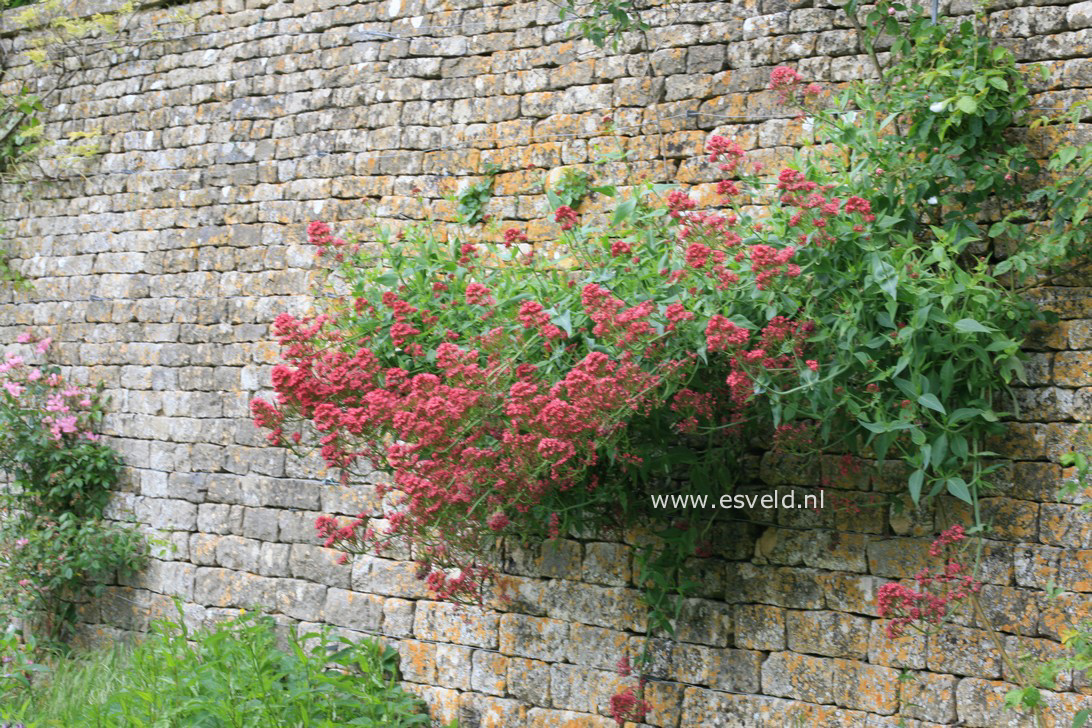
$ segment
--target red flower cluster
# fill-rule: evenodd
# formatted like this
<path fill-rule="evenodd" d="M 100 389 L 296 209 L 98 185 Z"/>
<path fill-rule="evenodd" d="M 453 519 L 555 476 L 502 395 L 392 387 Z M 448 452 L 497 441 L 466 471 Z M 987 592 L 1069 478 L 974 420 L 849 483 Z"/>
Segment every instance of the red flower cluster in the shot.
<path fill-rule="evenodd" d="M 404 498 L 383 529 L 369 524 L 363 516 L 343 526 L 326 516 L 315 523 L 326 545 L 369 545 L 379 548 L 392 538 L 413 542 L 430 586 L 442 598 L 474 596 L 491 570 L 473 561 L 482 533 L 505 531 L 515 513 L 527 512 L 547 491 L 575 487 L 598 458 L 597 447 L 622 429 L 626 414 L 651 405 L 660 379 L 630 362 L 613 360 L 599 351 L 587 354 L 557 383 L 542 379 L 535 367 L 486 354 L 503 334 L 498 328 L 478 337 L 483 349 L 464 348 L 447 341 L 435 347 L 435 371 L 413 374 L 400 367 L 382 367 L 375 352 L 365 345 L 350 353 L 329 347 L 338 338 L 330 320 L 301 321 L 283 314 L 274 325 L 288 361 L 273 370 L 276 403 L 255 400 L 251 405 L 257 425 L 273 428 L 272 440 L 283 441 L 285 414 L 311 421 L 318 434 L 322 455 L 331 467 L 349 468 L 362 459 L 390 466 L 393 486 Z M 649 302 L 628 308 L 604 289 L 590 285 L 585 291 L 586 306 L 605 334 L 630 342 L 653 333 L 648 321 L 656 308 Z M 522 325 L 548 339 L 563 337 L 538 302 L 523 301 L 518 315 Z M 382 302 L 400 320 L 390 328 L 407 327 L 407 338 L 421 333 L 409 323 L 417 310 L 388 290 Z M 464 300 L 476 306 L 492 299 L 488 287 L 469 283 Z M 430 528 L 441 511 L 463 526 L 457 531 L 438 535 Z M 456 573 L 440 567 L 454 562 L 466 565 Z"/>
<path fill-rule="evenodd" d="M 768 89 L 778 91 L 780 103 L 786 103 L 793 102 L 802 103 L 805 97 L 818 95 L 823 90 L 817 83 L 809 83 L 801 88 L 802 78 L 798 72 L 791 68 L 784 66 L 777 66 L 771 73 Z"/>
<path fill-rule="evenodd" d="M 610 248 L 610 253 L 612 257 L 617 257 L 629 255 L 633 252 L 632 244 L 621 240 L 612 241 Z"/>
<path fill-rule="evenodd" d="M 791 68 L 786 66 L 778 66 L 772 70 L 770 78 L 769 88 L 773 90 L 781 90 L 792 87 L 799 83 L 802 79 L 798 72 Z"/>
<path fill-rule="evenodd" d="M 506 248 L 508 248 L 515 244 L 527 243 L 529 240 L 526 234 L 516 228 L 510 228 L 505 230 L 504 235 L 504 244 Z"/>
<path fill-rule="evenodd" d="M 981 582 L 966 573 L 963 564 L 955 558 L 954 554 L 949 554 L 940 570 L 933 572 L 923 569 L 914 577 L 920 591 L 908 586 L 892 582 L 880 587 L 877 597 L 877 611 L 880 617 L 891 618 L 885 627 L 887 637 L 894 639 L 903 635 L 907 627 L 917 624 L 940 624 L 947 615 L 952 602 L 960 602 L 981 589 Z M 941 533 L 930 548 L 930 555 L 936 557 L 965 538 L 963 527 L 957 524 Z"/>
<path fill-rule="evenodd" d="M 638 698 L 634 688 L 631 686 L 611 696 L 609 709 L 612 717 L 620 727 L 629 720 L 638 723 L 643 722 L 645 716 L 651 709 L 651 704 L 646 700 Z"/>
<path fill-rule="evenodd" d="M 785 169 L 780 172 L 777 189 L 782 191 L 780 201 L 785 207 L 798 208 L 789 221 L 789 227 L 801 229 L 798 239 L 802 245 L 812 241 L 818 244 L 833 243 L 835 238 L 826 230 L 830 221 L 841 216 L 858 215 L 852 229 L 856 232 L 864 232 L 863 223 L 869 223 L 875 220 L 869 201 L 853 195 L 843 204 L 838 198 L 825 196 L 826 188 L 822 188 L 797 170 Z M 813 232 L 809 234 L 807 227 L 812 228 Z"/>
<path fill-rule="evenodd" d="M 679 219 L 684 211 L 695 209 L 698 204 L 686 194 L 688 193 L 678 189 L 674 189 L 668 195 L 666 201 L 670 216 L 675 219 Z"/>
<path fill-rule="evenodd" d="M 555 212 L 554 219 L 560 226 L 563 231 L 571 230 L 579 221 L 579 216 L 572 208 L 566 205 L 561 205 Z"/>
<path fill-rule="evenodd" d="M 706 150 L 709 154 L 709 161 L 715 163 L 724 158 L 720 165 L 720 170 L 728 174 L 732 174 L 737 170 L 745 155 L 744 150 L 735 142 L 718 135 L 712 135 L 707 143 Z"/>

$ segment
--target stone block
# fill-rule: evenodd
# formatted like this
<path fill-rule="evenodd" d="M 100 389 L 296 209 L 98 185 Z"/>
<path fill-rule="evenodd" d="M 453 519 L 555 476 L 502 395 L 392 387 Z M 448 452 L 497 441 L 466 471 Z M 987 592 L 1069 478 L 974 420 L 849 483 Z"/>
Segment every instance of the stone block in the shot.
<path fill-rule="evenodd" d="M 382 623 L 384 601 L 382 597 L 331 587 L 326 592 L 322 615 L 326 622 L 340 626 L 371 632 L 378 632 Z"/>
<path fill-rule="evenodd" d="M 831 611 L 791 611 L 786 611 L 786 627 L 788 638 L 788 648 L 795 652 L 825 655 L 835 657 L 847 657 L 863 659 L 867 656 L 869 641 L 870 623 L 868 619 Z"/>
<path fill-rule="evenodd" d="M 828 660 L 822 658 L 788 652 L 776 652 L 770 654 L 763 664 L 761 673 L 763 690 L 768 694 L 802 700 L 813 703 L 833 703 L 833 678 Z"/>
<path fill-rule="evenodd" d="M 421 639 L 494 649 L 498 648 L 498 615 L 473 607 L 444 603 L 422 601 L 417 603 L 414 624 L 414 635 Z"/>
<path fill-rule="evenodd" d="M 943 625 L 928 636 L 926 645 L 927 665 L 930 671 L 985 678 L 998 678 L 1001 674 L 1001 661 L 987 631 L 950 625 Z"/>
<path fill-rule="evenodd" d="M 503 614 L 499 620 L 499 648 L 502 653 L 513 656 L 526 657 L 549 662 L 559 662 L 565 658 L 570 637 L 568 624 L 560 620 L 528 616 L 520 614 Z M 589 646 L 579 645 L 580 649 L 574 657 L 582 657 L 584 652 Z M 575 661 L 583 662 L 585 658 Z"/>
<path fill-rule="evenodd" d="M 528 706 L 513 700 L 471 693 L 463 693 L 459 699 L 459 725 L 472 726 L 480 726 L 480 728 L 522 728 L 527 725 Z"/>
<path fill-rule="evenodd" d="M 551 663 L 523 658 L 512 657 L 508 659 L 507 684 L 507 690 L 513 697 L 533 705 L 550 705 Z"/>
<path fill-rule="evenodd" d="M 216 557 L 218 565 L 238 571 L 248 571 L 256 573 L 259 569 L 259 555 L 262 542 L 237 536 L 226 535 L 219 539 L 216 546 Z"/>
<path fill-rule="evenodd" d="M 344 589 L 350 588 L 351 568 L 347 563 L 339 563 L 344 554 L 333 549 L 296 543 L 290 546 L 289 565 L 292 576 Z"/>

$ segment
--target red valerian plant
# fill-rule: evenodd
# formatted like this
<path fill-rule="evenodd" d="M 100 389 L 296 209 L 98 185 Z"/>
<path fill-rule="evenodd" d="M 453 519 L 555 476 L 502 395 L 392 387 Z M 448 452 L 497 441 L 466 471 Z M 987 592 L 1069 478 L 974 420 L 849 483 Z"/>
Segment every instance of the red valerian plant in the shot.
<path fill-rule="evenodd" d="M 508 230 L 503 245 L 441 244 L 420 228 L 383 241 L 379 260 L 366 259 L 317 222 L 308 230 L 321 260 L 330 262 L 353 292 L 337 306 L 302 321 L 284 313 L 273 324 L 286 361 L 273 370 L 275 402 L 253 401 L 254 420 L 279 444 L 299 444 L 305 434 L 296 423 L 309 421 L 327 464 L 348 471 L 366 462 L 388 472 L 400 502 L 383 523 L 318 521 L 317 527 L 328 546 L 383 549 L 392 539 L 408 542 L 430 586 L 442 597 L 477 599 L 492 567 L 481 556 L 503 535 L 550 534 L 573 523 L 573 501 L 593 509 L 630 503 L 636 495 L 618 482 L 618 470 L 640 479 L 667 473 L 666 452 L 679 437 L 715 438 L 719 447 L 740 448 L 746 427 L 765 420 L 771 393 L 806 388 L 819 379 L 822 364 L 807 353 L 815 322 L 795 315 L 765 315 L 786 295 L 800 295 L 800 247 L 817 250 L 872 220 L 864 200 L 837 197 L 789 169 L 779 186 L 781 205 L 793 211 L 783 229 L 768 223 L 764 234 L 733 203 L 756 179 L 740 175 L 744 161 L 739 147 L 715 135 L 709 142 L 711 160 L 729 158 L 722 210 L 701 210 L 685 192 L 673 189 L 664 201 L 651 186 L 622 202 L 608 227 L 577 226 L 578 216 L 564 205 L 556 210 L 567 261 L 527 256 L 522 234 Z"/>
<path fill-rule="evenodd" d="M 611 696 L 609 703 L 609 713 L 620 727 L 627 721 L 643 722 L 646 716 L 652 709 L 651 703 L 638 695 L 644 688 L 647 683 L 647 677 L 641 672 L 636 686 L 630 685 L 620 689 Z M 627 656 L 623 656 L 616 664 L 616 671 L 623 677 L 631 677 L 634 673 L 634 667 Z M 648 659 L 645 655 L 638 662 L 643 666 Z"/>
<path fill-rule="evenodd" d="M 960 559 L 956 546 L 966 538 L 963 525 L 956 524 L 942 532 L 930 547 L 929 554 L 935 558 L 944 557 L 942 566 L 935 570 L 923 569 L 914 577 L 918 590 L 903 584 L 893 582 L 882 585 L 877 594 L 877 610 L 880 617 L 890 618 L 885 627 L 886 636 L 894 640 L 903 635 L 908 626 L 924 631 L 928 625 L 940 625 L 956 605 L 981 590 L 981 582 L 974 578 L 970 570 Z"/>
<path fill-rule="evenodd" d="M 382 519 L 340 523 L 324 517 L 316 524 L 325 543 L 353 553 L 405 544 L 419 564 L 419 573 L 440 596 L 478 601 L 494 569 L 493 546 L 502 539 L 548 540 L 586 525 L 659 518 L 664 553 L 642 552 L 636 581 L 648 590 L 652 629 L 671 630 L 671 598 L 686 591 L 679 566 L 702 546 L 709 515 L 651 513 L 648 495 L 684 488 L 718 497 L 731 487 L 741 453 L 755 438 L 787 442 L 782 425 L 807 422 L 814 447 L 842 452 L 866 444 L 881 458 L 893 451 L 912 467 L 907 486 L 914 501 L 946 492 L 969 503 L 986 480 L 984 437 L 999 428 L 998 399 L 1022 372 L 1020 340 L 1036 316 L 1034 308 L 997 281 L 988 261 L 976 257 L 978 197 L 941 215 L 923 189 L 948 194 L 901 162 L 934 147 L 932 125 L 911 126 L 911 136 L 887 133 L 878 121 L 888 117 L 869 90 L 852 96 L 865 119 L 814 109 L 823 139 L 841 147 L 831 158 L 805 157 L 764 181 L 739 144 L 717 133 L 706 141 L 713 206 L 684 189 L 645 183 L 624 196 L 608 186 L 596 190 L 618 201 L 604 219 L 580 214 L 547 190 L 559 235 L 547 251 L 513 227 L 496 244 L 437 239 L 428 225 L 376 232 L 379 254 L 336 237 L 323 222 L 312 223 L 309 236 L 332 275 L 322 309 L 304 320 L 282 314 L 273 325 L 285 360 L 273 370 L 274 400 L 252 402 L 254 416 L 275 444 L 318 448 L 328 465 L 342 470 L 345 482 L 370 465 L 389 474 L 390 512 Z M 963 161 L 1024 158 L 1024 150 L 999 151 L 1000 136 L 967 135 Z M 816 91 L 789 69 L 777 69 L 770 84 L 794 104 L 813 103 Z M 1058 260 L 1066 245 L 1039 249 L 1031 239 L 1001 265 L 1031 273 L 1035 261 Z M 1026 95 L 1008 55 L 990 54 L 1008 81 L 990 88 Z M 907 76 L 929 73 L 931 59 L 912 58 L 894 69 Z M 903 121 L 922 105 L 898 97 Z M 985 196 L 1019 191 L 1010 186 L 979 188 Z"/>

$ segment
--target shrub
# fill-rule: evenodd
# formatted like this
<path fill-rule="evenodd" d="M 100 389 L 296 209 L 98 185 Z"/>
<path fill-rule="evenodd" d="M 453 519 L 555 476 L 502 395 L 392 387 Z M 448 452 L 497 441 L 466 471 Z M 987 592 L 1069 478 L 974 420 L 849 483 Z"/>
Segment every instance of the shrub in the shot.
<path fill-rule="evenodd" d="M 34 365 L 13 352 L 0 365 L 0 468 L 11 480 L 0 492 L 0 604 L 8 617 L 22 622 L 25 628 L 53 641 L 67 636 L 76 619 L 76 607 L 111 582 L 117 572 L 135 573 L 143 563 L 146 548 L 137 531 L 104 520 L 104 510 L 119 475 L 120 463 L 115 452 L 94 432 L 103 415 L 103 403 L 98 393 L 68 383 L 56 367 Z M 35 347 L 36 354 L 46 354 L 51 342 L 25 334 L 19 340 Z"/>

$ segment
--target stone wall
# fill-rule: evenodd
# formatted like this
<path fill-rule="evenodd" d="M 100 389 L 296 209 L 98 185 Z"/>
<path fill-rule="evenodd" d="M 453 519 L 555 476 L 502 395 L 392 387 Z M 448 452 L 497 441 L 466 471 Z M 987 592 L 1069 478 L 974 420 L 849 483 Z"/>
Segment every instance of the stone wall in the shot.
<path fill-rule="evenodd" d="M 556 232 L 535 186 L 548 169 L 589 162 L 615 129 L 635 158 L 634 173 L 689 182 L 705 181 L 697 153 L 712 129 L 733 136 L 763 160 L 783 157 L 798 125 L 765 88 L 773 64 L 791 63 L 807 78 L 830 85 L 865 76 L 869 69 L 842 14 L 824 0 L 749 0 L 667 3 L 647 13 L 653 29 L 610 54 L 573 39 L 549 2 L 397 0 L 208 0 L 182 5 L 197 21 L 150 35 L 172 10 L 146 6 L 132 27 L 137 46 L 90 46 L 87 63 L 50 113 L 49 136 L 97 129 L 104 153 L 55 182 L 0 187 L 0 216 L 9 226 L 18 267 L 34 280 L 33 292 L 0 294 L 0 343 L 32 325 L 55 339 L 58 359 L 79 382 L 103 382 L 114 404 L 104 428 L 128 465 L 115 513 L 130 513 L 160 539 L 152 565 L 137 581 L 115 586 L 85 613 L 88 635 L 108 638 L 143 629 L 179 595 L 194 622 L 252 603 L 269 606 L 289 622 L 334 624 L 353 634 L 379 634 L 398 642 L 407 684 L 426 698 L 441 721 L 459 717 L 461 726 L 609 726 L 609 695 L 634 681 L 616 673 L 617 659 L 641 651 L 646 623 L 633 582 L 633 540 L 565 540 L 546 553 L 506 553 L 505 601 L 470 611 L 430 600 L 407 561 L 369 558 L 341 567 L 313 535 L 316 515 L 381 513 L 373 487 L 329 485 L 320 466 L 269 447 L 248 420 L 248 400 L 266 387 L 277 352 L 268 327 L 277 312 L 306 310 L 313 255 L 301 243 L 306 222 L 319 218 L 360 230 L 370 219 L 452 218 L 444 194 L 481 177 L 487 163 L 501 165 L 489 214 L 523 224 L 536 241 Z M 658 726 L 1031 726 L 1001 709 L 1010 676 L 984 632 L 963 616 L 934 636 L 887 641 L 872 601 L 880 583 L 916 572 L 941 519 L 933 513 L 855 507 L 858 501 L 902 491 L 898 476 L 840 475 L 838 462 L 785 462 L 769 456 L 755 466 L 752 481 L 762 492 L 833 482 L 841 502 L 821 511 L 770 511 L 724 527 L 717 556 L 697 562 L 702 592 L 687 602 L 677 641 L 653 640 L 649 723 Z M 1092 289 L 1072 286 L 1039 293 L 1064 320 L 1037 340 L 1021 414 L 999 446 L 1010 460 L 1001 492 L 985 501 L 984 600 L 1010 649 L 1052 654 L 1065 627 L 1092 612 L 1092 521 L 1071 501 L 1059 501 L 1060 457 L 1078 438 L 1078 423 L 1092 419 Z M 1035 80 L 1036 105 L 1057 108 L 1091 96 L 1092 3 L 1008 0 L 989 14 L 992 27 L 1024 64 L 1046 66 L 1047 80 Z M 1060 726 L 1087 700 L 1079 678 L 1048 698 Z M 1043 590 L 1051 580 L 1071 593 L 1050 601 Z M 18 52 L 27 37 L 9 32 L 0 42 Z M 970 2 L 941 3 L 945 15 L 970 11 Z M 15 79 L 37 73 L 14 56 Z"/>

